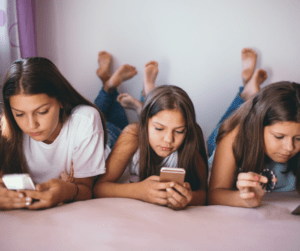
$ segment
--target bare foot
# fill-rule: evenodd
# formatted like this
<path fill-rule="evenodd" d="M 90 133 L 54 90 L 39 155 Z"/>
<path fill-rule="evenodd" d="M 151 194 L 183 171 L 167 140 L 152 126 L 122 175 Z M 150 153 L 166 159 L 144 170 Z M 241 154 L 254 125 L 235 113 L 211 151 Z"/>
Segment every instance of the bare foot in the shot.
<path fill-rule="evenodd" d="M 104 90 L 107 92 L 112 93 L 122 82 L 127 80 L 130 79 L 137 74 L 137 72 L 136 68 L 130 65 L 126 64 L 122 66 L 121 66 L 104 85 Z"/>
<path fill-rule="evenodd" d="M 111 64 L 112 59 L 111 54 L 110 54 L 105 51 L 100 51 L 98 55 L 98 61 L 99 67 L 96 72 L 99 78 L 102 80 L 103 84 L 108 80 L 111 76 L 110 70 Z"/>
<path fill-rule="evenodd" d="M 122 107 L 126 109 L 130 109 L 134 110 L 139 114 L 140 114 L 142 107 L 142 103 L 139 101 L 135 99 L 130 95 L 126 93 L 125 93 L 118 95 L 117 100 L 121 105 Z"/>
<path fill-rule="evenodd" d="M 147 96 L 150 91 L 155 87 L 155 82 L 158 72 L 158 63 L 155 61 L 150 61 L 145 65 L 144 70 L 144 83 L 143 96 Z"/>
<path fill-rule="evenodd" d="M 251 78 L 254 72 L 255 67 L 256 65 L 257 57 L 257 53 L 253 50 L 249 48 L 244 48 L 242 51 L 241 55 L 242 59 L 242 78 L 244 83 L 246 84 Z"/>
<path fill-rule="evenodd" d="M 260 89 L 260 85 L 267 79 L 267 72 L 261 69 L 256 69 L 253 75 L 249 81 L 250 82 L 246 83 L 243 91 L 240 96 L 245 100 L 247 100 L 257 93 Z"/>

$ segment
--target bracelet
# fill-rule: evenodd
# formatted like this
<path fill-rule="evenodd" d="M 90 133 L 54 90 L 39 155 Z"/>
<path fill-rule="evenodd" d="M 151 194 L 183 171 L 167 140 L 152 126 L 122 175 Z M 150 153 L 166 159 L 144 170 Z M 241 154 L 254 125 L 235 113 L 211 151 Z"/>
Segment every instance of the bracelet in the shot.
<path fill-rule="evenodd" d="M 71 183 L 75 185 L 77 190 L 76 189 L 76 193 L 73 198 L 68 201 L 71 202 L 76 198 L 77 194 L 78 196 L 79 189 L 78 185 L 75 183 Z"/>

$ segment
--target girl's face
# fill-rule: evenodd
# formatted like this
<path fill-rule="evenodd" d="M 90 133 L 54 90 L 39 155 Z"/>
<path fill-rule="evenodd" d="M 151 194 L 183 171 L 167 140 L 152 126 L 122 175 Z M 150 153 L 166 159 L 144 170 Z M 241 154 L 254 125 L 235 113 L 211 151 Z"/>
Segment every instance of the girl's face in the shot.
<path fill-rule="evenodd" d="M 185 119 L 183 115 L 180 111 L 176 110 L 164 110 L 159 112 L 148 120 L 148 126 L 149 142 L 151 147 L 159 157 L 164 158 L 168 156 L 179 148 L 183 142 L 185 138 L 186 134 L 186 123 Z"/>
<path fill-rule="evenodd" d="M 9 100 L 12 112 L 15 120 L 18 125 L 22 131 L 28 135 L 33 139 L 37 141 L 41 141 L 47 144 L 51 144 L 56 138 L 58 136 L 61 129 L 61 124 L 59 121 L 59 117 L 60 109 L 63 106 L 58 102 L 56 98 L 52 98 L 45 94 L 28 95 L 22 94 L 12 96 Z"/>
<path fill-rule="evenodd" d="M 272 125 L 264 127 L 264 134 L 265 152 L 273 161 L 281 163 L 285 163 L 291 158 L 297 154 L 300 150 L 300 123 L 292 122 L 278 122 Z"/>

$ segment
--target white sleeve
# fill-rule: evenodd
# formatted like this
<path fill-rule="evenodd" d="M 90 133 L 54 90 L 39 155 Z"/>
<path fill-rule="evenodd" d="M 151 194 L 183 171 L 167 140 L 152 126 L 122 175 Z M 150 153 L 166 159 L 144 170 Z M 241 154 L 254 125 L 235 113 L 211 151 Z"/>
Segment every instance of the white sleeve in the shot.
<path fill-rule="evenodd" d="M 87 107 L 90 109 L 85 109 L 84 114 L 77 114 L 75 120 L 77 120 L 77 126 L 75 135 L 73 155 L 72 157 L 74 170 L 74 178 L 81 178 L 90 177 L 105 173 L 105 160 L 104 133 L 100 116 L 98 112 L 95 108 Z"/>

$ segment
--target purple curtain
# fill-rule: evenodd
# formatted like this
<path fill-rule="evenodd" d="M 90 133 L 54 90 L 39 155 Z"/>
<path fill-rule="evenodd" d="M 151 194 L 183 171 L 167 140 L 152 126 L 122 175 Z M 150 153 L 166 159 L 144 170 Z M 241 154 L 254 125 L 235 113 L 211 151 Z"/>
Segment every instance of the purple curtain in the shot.
<path fill-rule="evenodd" d="M 21 56 L 22 58 L 29 57 L 37 56 L 36 36 L 35 23 L 35 0 L 16 0 L 16 6 L 18 23 L 19 39 L 20 48 Z"/>

